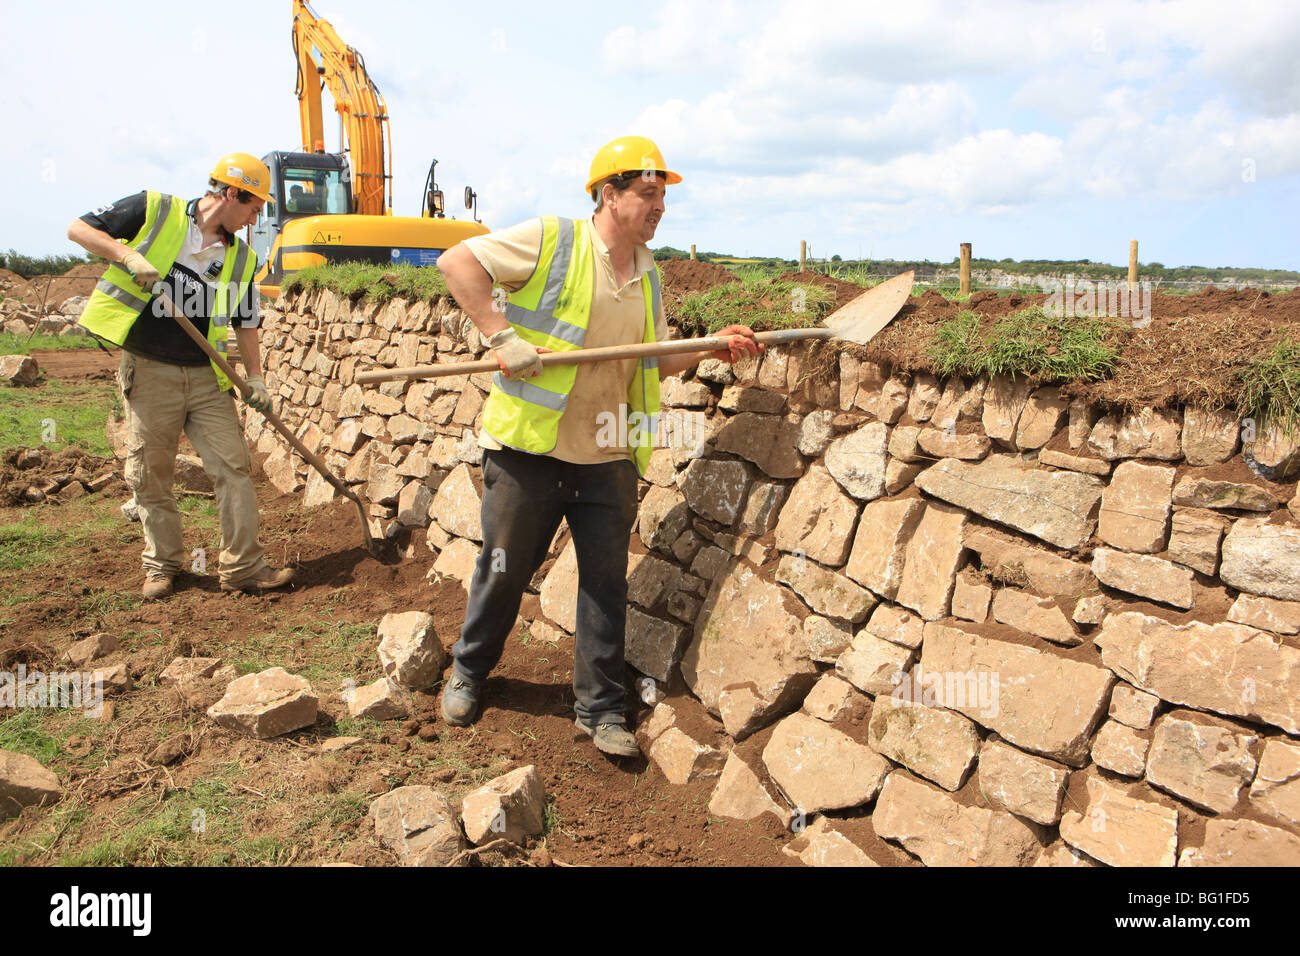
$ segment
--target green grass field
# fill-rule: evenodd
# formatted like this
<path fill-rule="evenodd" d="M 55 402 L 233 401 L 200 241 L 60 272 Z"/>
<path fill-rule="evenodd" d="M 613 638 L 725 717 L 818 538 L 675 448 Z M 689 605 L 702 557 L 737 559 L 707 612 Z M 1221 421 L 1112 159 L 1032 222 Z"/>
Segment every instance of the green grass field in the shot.
<path fill-rule="evenodd" d="M 104 425 L 110 413 L 121 415 L 122 407 L 116 384 L 110 381 L 75 383 L 47 380 L 35 387 L 0 386 L 0 450 L 21 447 L 45 447 L 56 451 L 74 445 L 93 455 L 107 457 L 112 455 Z"/>

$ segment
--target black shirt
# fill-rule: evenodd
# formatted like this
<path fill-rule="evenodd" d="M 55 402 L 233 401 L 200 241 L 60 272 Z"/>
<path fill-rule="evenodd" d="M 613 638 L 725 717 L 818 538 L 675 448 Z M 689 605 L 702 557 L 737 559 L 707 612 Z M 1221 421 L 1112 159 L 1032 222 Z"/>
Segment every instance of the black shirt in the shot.
<path fill-rule="evenodd" d="M 209 359 L 153 296 L 149 303 L 129 332 L 123 346 L 127 351 L 170 364 L 186 366 L 208 365 Z M 201 275 L 192 253 L 197 250 L 193 244 L 187 242 L 163 281 L 172 300 L 191 321 L 201 334 L 207 337 L 211 315 L 215 308 L 216 287 L 224 257 L 215 257 Z M 147 193 L 142 191 L 81 216 L 81 220 L 117 239 L 132 240 L 144 226 L 147 214 Z M 260 316 L 251 284 L 231 316 L 231 324 L 237 327 L 258 327 Z M 197 199 L 187 204 L 186 213 L 194 229 Z M 233 237 L 223 230 L 222 237 L 228 252 L 233 248 Z"/>

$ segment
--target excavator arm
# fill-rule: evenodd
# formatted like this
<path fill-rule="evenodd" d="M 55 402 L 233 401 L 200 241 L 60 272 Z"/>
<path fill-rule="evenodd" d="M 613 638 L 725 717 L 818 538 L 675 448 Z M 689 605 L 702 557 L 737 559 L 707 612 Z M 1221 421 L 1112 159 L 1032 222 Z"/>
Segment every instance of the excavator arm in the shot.
<path fill-rule="evenodd" d="M 326 152 L 321 96 L 322 87 L 328 86 L 340 119 L 342 142 L 340 148 L 350 154 L 356 213 L 370 215 L 391 215 L 391 144 L 387 110 L 382 95 L 367 73 L 361 53 L 343 42 L 328 21 L 318 17 L 305 0 L 294 0 L 293 41 L 298 67 L 296 92 L 299 101 L 303 148 L 305 152 Z"/>

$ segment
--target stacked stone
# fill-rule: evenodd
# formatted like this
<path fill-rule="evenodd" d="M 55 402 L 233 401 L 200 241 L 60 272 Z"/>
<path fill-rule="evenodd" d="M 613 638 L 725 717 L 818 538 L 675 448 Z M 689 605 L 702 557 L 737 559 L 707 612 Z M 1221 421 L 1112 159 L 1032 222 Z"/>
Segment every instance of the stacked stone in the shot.
<path fill-rule="evenodd" d="M 39 307 L 26 305 L 20 298 L 5 298 L 0 304 L 0 326 L 5 332 L 25 336 L 35 333 L 48 335 L 81 336 L 88 334 L 77 322 L 88 300 L 87 296 L 72 296 L 43 312 Z"/>
<path fill-rule="evenodd" d="M 429 525 L 435 491 L 461 465 L 482 460 L 473 429 L 492 381 L 489 374 L 421 382 L 396 381 L 365 389 L 354 381 L 356 374 L 364 370 L 472 360 L 484 351 L 477 332 L 449 300 L 411 303 L 398 298 L 382 305 L 368 302 L 356 304 L 329 291 L 291 295 L 266 308 L 263 352 L 268 388 L 279 397 L 281 416 L 305 445 L 370 502 L 372 516 L 381 531 Z M 258 451 L 268 454 L 264 467 L 269 480 L 284 493 L 304 492 L 307 505 L 327 505 L 337 492 L 297 454 L 291 451 L 259 414 L 248 411 L 245 434 Z"/>
<path fill-rule="evenodd" d="M 748 818 L 767 812 L 807 824 L 789 849 L 807 863 L 874 862 L 837 825 L 836 813 L 870 807 L 874 833 L 930 865 L 1187 865 L 1300 863 L 1300 545 L 1294 477 L 1300 470 L 1300 437 L 1196 408 L 1107 413 L 1019 378 L 942 382 L 843 355 L 830 375 L 804 350 L 776 350 L 734 366 L 706 360 L 692 380 L 664 382 L 664 447 L 656 451 L 646 477 L 629 569 L 627 661 L 654 682 L 681 682 L 720 726 L 708 739 L 677 724 L 686 699 L 660 703 L 638 731 L 645 750 L 673 783 L 717 779 L 710 812 Z M 439 361 L 471 357 L 482 346 L 451 307 L 351 307 L 326 293 L 287 309 L 277 375 L 281 395 L 313 408 L 304 425 L 381 507 L 421 487 L 431 494 L 423 514 L 436 572 L 468 581 L 481 541 L 473 436 L 488 381 L 451 380 L 353 392 L 350 379 L 363 357 L 385 365 L 429 348 Z M 529 629 L 574 632 L 577 561 L 568 543 L 538 585 L 541 616 Z M 742 761 L 733 744 L 766 732 L 760 760 Z M 1222 480 L 1225 463 L 1245 463 L 1236 480 Z M 321 392 L 319 415 L 306 396 Z"/>

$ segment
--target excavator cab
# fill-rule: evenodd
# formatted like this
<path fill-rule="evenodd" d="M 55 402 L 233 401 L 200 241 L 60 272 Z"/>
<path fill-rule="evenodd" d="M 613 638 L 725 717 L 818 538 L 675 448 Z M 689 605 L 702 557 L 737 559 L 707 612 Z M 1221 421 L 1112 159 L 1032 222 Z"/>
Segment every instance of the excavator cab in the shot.
<path fill-rule="evenodd" d="M 262 263 L 268 262 L 276 240 L 289 222 L 309 216 L 349 214 L 353 212 L 350 169 L 345 158 L 337 154 L 276 151 L 262 157 L 271 172 L 274 203 L 266 205 L 251 229 L 250 243 Z"/>

